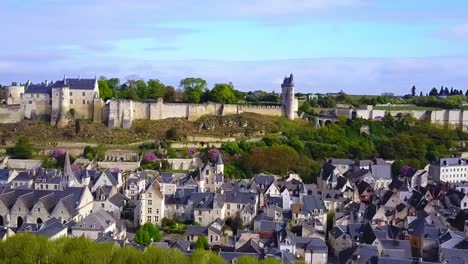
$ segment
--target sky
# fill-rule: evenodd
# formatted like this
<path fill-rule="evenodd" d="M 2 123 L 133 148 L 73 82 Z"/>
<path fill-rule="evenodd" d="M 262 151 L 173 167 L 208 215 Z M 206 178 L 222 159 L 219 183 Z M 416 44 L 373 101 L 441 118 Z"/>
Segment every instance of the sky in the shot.
<path fill-rule="evenodd" d="M 186 77 L 202 77 L 210 84 L 232 82 L 237 89 L 245 91 L 253 90 L 280 91 L 280 85 L 285 75 L 293 73 L 295 77 L 296 91 L 314 93 L 336 92 L 342 90 L 350 94 L 380 94 L 386 92 L 406 95 L 414 84 L 418 91 L 428 92 L 432 87 L 446 86 L 464 90 L 468 88 L 468 1 L 464 0 L 228 0 L 166 0 L 0 0 L 0 83 L 53 80 L 79 76 L 93 78 L 97 76 L 118 77 L 123 81 L 130 78 L 157 79 L 168 85 L 178 86 L 179 81 Z"/>

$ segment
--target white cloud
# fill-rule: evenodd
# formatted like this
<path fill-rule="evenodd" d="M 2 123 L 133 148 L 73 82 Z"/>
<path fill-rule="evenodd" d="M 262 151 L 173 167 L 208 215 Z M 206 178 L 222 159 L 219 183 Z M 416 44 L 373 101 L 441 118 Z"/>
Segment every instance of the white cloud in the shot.
<path fill-rule="evenodd" d="M 453 37 L 460 38 L 468 38 L 468 22 L 466 23 L 454 26 L 453 28 L 449 29 L 449 34 L 453 36 Z"/>

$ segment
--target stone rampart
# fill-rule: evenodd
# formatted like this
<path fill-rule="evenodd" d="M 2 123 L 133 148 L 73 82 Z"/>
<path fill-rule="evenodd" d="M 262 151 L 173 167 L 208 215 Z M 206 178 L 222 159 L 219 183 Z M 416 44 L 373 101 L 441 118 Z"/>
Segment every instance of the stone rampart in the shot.
<path fill-rule="evenodd" d="M 17 123 L 21 121 L 23 119 L 22 108 L 20 105 L 10 105 L 12 106 L 0 107 L 0 123 Z"/>

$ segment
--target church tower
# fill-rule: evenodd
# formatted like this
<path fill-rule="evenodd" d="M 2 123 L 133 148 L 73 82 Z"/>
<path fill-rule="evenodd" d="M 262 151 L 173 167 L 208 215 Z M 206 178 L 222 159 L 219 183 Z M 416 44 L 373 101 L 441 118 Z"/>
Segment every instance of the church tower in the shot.
<path fill-rule="evenodd" d="M 224 174 L 224 164 L 223 159 L 221 153 L 219 153 L 217 159 L 215 166 L 215 173 L 218 174 Z"/>
<path fill-rule="evenodd" d="M 295 98 L 295 90 L 294 92 L 295 87 L 293 79 L 293 75 L 291 72 L 290 77 L 285 76 L 284 80 L 281 86 L 282 90 L 282 110 L 283 116 L 286 116 L 289 120 L 294 120 L 297 110 L 297 104 Z"/>
<path fill-rule="evenodd" d="M 64 183 L 67 187 L 77 187 L 79 186 L 79 182 L 77 181 L 75 176 L 72 170 L 69 153 L 67 149 L 65 156 L 64 167 L 63 173 Z"/>

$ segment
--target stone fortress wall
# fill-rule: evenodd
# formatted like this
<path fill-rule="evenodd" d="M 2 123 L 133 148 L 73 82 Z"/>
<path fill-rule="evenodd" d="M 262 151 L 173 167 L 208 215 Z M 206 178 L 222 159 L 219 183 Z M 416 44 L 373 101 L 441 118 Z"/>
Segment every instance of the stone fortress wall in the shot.
<path fill-rule="evenodd" d="M 298 104 L 297 100 L 294 96 L 294 89 L 293 74 L 289 77 L 285 77 L 282 87 L 283 100 L 281 105 L 251 105 L 208 103 L 200 104 L 178 103 L 164 103 L 162 99 L 152 102 L 139 102 L 127 100 L 110 100 L 104 103 L 99 97 L 99 92 L 96 79 L 70 79 L 64 76 L 63 80 L 52 83 L 46 82 L 42 84 L 29 86 L 27 90 L 22 86 L 8 86 L 5 90 L 7 98 L 0 108 L 0 123 L 17 123 L 24 119 L 40 119 L 50 121 L 51 125 L 62 127 L 66 126 L 71 116 L 76 119 L 88 119 L 98 123 L 105 122 L 109 128 L 119 127 L 130 128 L 134 120 L 144 119 L 149 120 L 160 120 L 170 118 L 184 118 L 190 120 L 196 120 L 202 116 L 207 115 L 223 116 L 244 113 L 253 113 L 271 116 L 285 116 L 292 120 L 297 116 Z"/>
<path fill-rule="evenodd" d="M 381 110 L 375 109 L 374 110 L 372 106 L 368 106 L 364 109 L 362 108 L 354 110 L 356 118 L 359 118 L 371 120 L 375 120 L 384 117 L 388 113 L 393 116 L 409 114 L 418 120 L 429 120 L 432 124 L 445 125 L 461 126 L 463 130 L 468 131 L 468 110 L 454 109 L 428 110 Z M 342 109 L 341 113 L 348 112 Z M 340 113 L 339 108 L 337 112 Z"/>
<path fill-rule="evenodd" d="M 208 103 L 200 104 L 176 103 L 165 103 L 161 98 L 154 102 L 135 102 L 128 100 L 109 100 L 106 104 L 104 112 L 108 112 L 108 116 L 107 123 L 109 128 L 118 127 L 127 128 L 131 127 L 133 120 L 143 119 L 150 120 L 160 120 L 170 118 L 184 118 L 190 120 L 196 120 L 202 116 L 207 115 L 224 116 L 245 113 L 254 113 L 269 116 L 283 116 L 282 107 L 278 105 L 251 105 L 229 104 Z"/>

